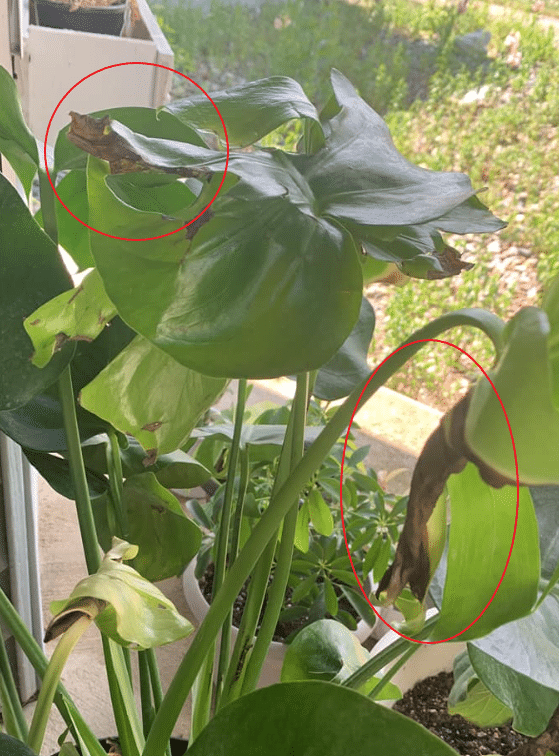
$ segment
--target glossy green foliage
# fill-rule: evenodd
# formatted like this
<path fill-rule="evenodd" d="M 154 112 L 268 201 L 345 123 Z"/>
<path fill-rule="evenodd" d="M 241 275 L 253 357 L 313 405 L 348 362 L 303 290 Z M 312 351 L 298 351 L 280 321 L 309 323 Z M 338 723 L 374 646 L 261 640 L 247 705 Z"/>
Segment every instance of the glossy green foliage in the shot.
<path fill-rule="evenodd" d="M 81 406 L 105 420 L 122 432 L 135 436 L 154 460 L 158 453 L 171 452 L 181 447 L 187 440 L 199 417 L 223 391 L 227 382 L 222 379 L 211 378 L 184 367 L 138 335 L 121 353 L 82 390 L 80 398 Z"/>
<path fill-rule="evenodd" d="M 147 580 L 155 582 L 180 575 L 198 551 L 202 535 L 197 525 L 185 515 L 175 496 L 159 483 L 154 474 L 149 471 L 127 478 L 123 486 L 122 501 L 127 513 L 129 526 L 128 537 L 140 549 L 132 564 L 135 569 Z M 101 546 L 109 550 L 115 531 L 108 501 L 104 499 L 94 503 L 94 513 Z"/>
<path fill-rule="evenodd" d="M 541 577 L 540 586 L 546 593 L 541 595 L 532 614 L 498 627 L 485 637 L 474 640 L 469 645 L 469 655 L 476 674 L 488 689 L 512 710 L 514 728 L 531 737 L 535 737 L 542 733 L 559 703 L 559 682 L 557 676 L 557 669 L 559 665 L 559 593 L 555 585 L 549 592 L 549 586 L 556 576 L 559 548 L 556 535 L 559 527 L 559 486 L 544 486 L 531 488 L 539 529 L 539 546 L 541 554 Z"/>
<path fill-rule="evenodd" d="M 351 753 L 372 756 L 407 756 L 411 753 L 420 753 L 426 756 L 456 756 L 454 750 L 427 730 L 410 719 L 379 705 L 351 689 L 324 682 L 307 682 L 284 683 L 265 688 L 250 694 L 221 709 L 202 732 L 189 750 L 190 756 L 217 756 L 285 756 L 290 753 L 308 756 L 346 756 Z"/>
<path fill-rule="evenodd" d="M 287 121 L 294 119 L 306 118 L 318 123 L 318 114 L 307 98 L 299 84 L 288 77 L 275 76 L 259 80 L 222 92 L 213 92 L 211 96 L 226 125 L 228 137 L 231 145 L 242 147 L 253 143 Z M 216 110 L 205 95 L 200 94 L 165 105 L 164 110 L 176 116 L 180 121 L 191 125 L 197 129 L 207 129 L 223 135 L 223 127 Z"/>
<path fill-rule="evenodd" d="M 55 211 L 59 243 L 69 254 L 77 266 L 78 270 L 82 271 L 94 265 L 89 246 L 89 231 L 83 224 L 87 224 L 89 219 L 89 211 L 85 171 L 75 170 L 65 175 L 55 187 L 61 202 L 55 202 L 54 211 Z M 42 208 L 35 215 L 35 220 L 43 227 L 44 222 Z M 70 207 L 72 215 L 65 209 Z"/>
<path fill-rule="evenodd" d="M 105 293 L 102 282 L 96 270 L 92 270 L 83 280 L 79 286 L 48 301 L 29 316 L 24 322 L 24 326 L 35 347 L 32 363 L 41 368 L 45 366 L 66 341 L 93 341 L 116 314 L 116 310 Z"/>
<path fill-rule="evenodd" d="M 375 314 L 372 306 L 364 296 L 362 300 L 359 318 L 352 331 L 335 355 L 325 364 L 318 371 L 314 385 L 313 394 L 316 398 L 330 401 L 342 398 L 348 395 L 354 388 L 365 380 L 371 372 L 367 357 L 375 326 Z"/>
<path fill-rule="evenodd" d="M 35 752 L 30 749 L 30 748 L 20 741 L 5 733 L 0 733 L 0 753 L 4 756 L 36 756 Z"/>
<path fill-rule="evenodd" d="M 448 706 L 449 713 L 461 715 L 481 727 L 495 727 L 505 724 L 512 719 L 513 712 L 493 695 L 475 673 L 466 650 L 455 659 L 454 666 L 454 675 L 455 681 L 449 697 Z"/>
<path fill-rule="evenodd" d="M 429 172 L 411 165 L 396 151 L 384 122 L 359 96 L 340 72 L 332 71 L 334 103 L 320 121 L 299 86 L 287 79 L 263 80 L 214 97 L 225 106 L 228 128 L 243 145 L 292 117 L 305 117 L 313 123 L 313 132 L 322 134 L 322 149 L 314 138 L 314 154 L 293 154 L 271 149 L 231 153 L 228 165 L 228 181 L 203 222 L 189 231 L 153 241 L 150 245 L 92 234 L 92 252 L 109 296 L 127 323 L 182 364 L 210 375 L 236 377 L 273 377 L 321 367 L 341 346 L 358 320 L 363 275 L 355 244 L 370 238 L 379 249 L 416 223 L 418 229 L 428 223 L 463 232 L 469 225 L 489 231 L 502 226 L 475 198 L 469 179 L 462 174 Z M 111 120 L 110 131 L 145 163 L 167 174 L 167 178 L 151 179 L 141 172 L 111 177 L 94 158 L 89 161 L 90 224 L 107 235 L 141 239 L 159 237 L 178 228 L 168 214 L 185 222 L 195 217 L 192 208 L 178 211 L 175 199 L 172 211 L 162 217 L 157 181 L 169 191 L 168 174 L 194 171 L 204 185 L 222 175 L 226 164 L 224 153 L 183 139 L 150 137 L 123 118 Z M 200 130 L 212 128 L 219 132 L 217 114 L 209 102 L 193 98 L 168 107 L 183 122 Z M 141 201 L 146 181 L 154 191 L 154 204 Z M 402 255 L 380 251 L 378 258 L 402 260 Z M 429 239 L 431 231 L 416 231 L 415 236 Z M 256 124 L 247 125 L 256 112 L 260 113 Z"/>
<path fill-rule="evenodd" d="M 545 311 L 535 307 L 525 307 L 518 311 L 506 326 L 504 337 L 506 348 L 497 366 L 489 373 L 506 411 L 514 438 L 520 482 L 525 485 L 559 483 L 559 409 L 554 403 L 553 376 L 549 352 L 550 324 Z M 510 435 L 501 406 L 490 383 L 482 377 L 475 388 L 466 420 L 465 439 L 472 451 L 497 472 L 513 480 L 517 477 Z"/>
<path fill-rule="evenodd" d="M 200 462 L 181 450 L 161 455 L 150 465 L 149 470 L 165 488 L 193 488 L 206 482 L 211 476 L 211 472 Z M 134 438 L 127 438 L 127 443 L 119 448 L 124 479 L 146 471 L 146 455 L 144 450 Z M 107 475 L 106 438 L 102 438 L 100 443 L 95 443 L 95 438 L 82 449 L 87 468 L 101 475 Z"/>
<path fill-rule="evenodd" d="M 447 568 L 440 618 L 430 639 L 445 639 L 459 633 L 476 620 L 493 595 L 505 568 L 513 537 L 516 503 L 516 487 L 510 486 L 494 490 L 482 481 L 474 465 L 468 464 L 461 474 L 451 476 L 448 482 L 452 520 L 450 529 Z M 463 640 L 481 637 L 503 624 L 529 614 L 535 602 L 540 571 L 537 523 L 530 494 L 526 489 L 521 489 L 518 522 L 514 546 L 503 582 L 487 610 L 479 620 L 457 640 Z"/>
<path fill-rule="evenodd" d="M 33 179 L 39 166 L 39 158 L 36 140 L 24 121 L 15 81 L 5 68 L 0 66 L 0 101 L 2 105 L 2 111 L 0 115 L 0 153 L 5 155 L 23 185 L 26 195 L 29 196 Z"/>
<path fill-rule="evenodd" d="M 67 445 L 63 422 L 62 410 L 56 382 L 37 395 L 22 407 L 9 412 L 0 412 L 0 429 L 23 447 L 42 452 L 60 452 L 65 450 Z M 107 366 L 134 337 L 134 332 L 125 325 L 119 317 L 114 317 L 109 328 L 105 328 L 93 342 L 80 341 L 76 343 L 74 357 L 70 365 L 75 396 L 102 370 Z M 108 430 L 107 422 L 76 405 L 79 432 L 82 442 Z M 47 372 L 52 368 L 50 364 L 37 373 Z M 63 349 L 72 349 L 73 345 L 69 343 Z"/>
<path fill-rule="evenodd" d="M 73 286 L 60 258 L 56 246 L 34 221 L 20 196 L 4 176 L 0 176 L 0 298 L 1 325 L 0 330 L 0 351 L 2 358 L 0 373 L 0 410 L 12 410 L 25 404 L 53 383 L 72 357 L 74 349 L 72 344 L 60 351 L 45 369 L 40 370 L 31 363 L 33 348 L 23 326 L 23 320 L 41 304 Z"/>
<path fill-rule="evenodd" d="M 358 641 L 353 633 L 341 624 L 333 620 L 321 619 L 307 626 L 300 631 L 288 647 L 281 671 L 281 682 L 308 680 L 340 683 L 369 660 L 370 654 Z M 399 689 L 389 682 L 381 691 L 380 699 L 394 700 L 402 697 Z M 372 677 L 359 691 L 365 695 L 371 691 L 379 681 L 379 678 Z"/>
<path fill-rule="evenodd" d="M 146 261 L 144 248 L 136 242 L 116 241 L 96 234 L 92 239 L 92 250 L 110 298 L 114 301 L 122 317 L 135 329 L 182 364 L 210 375 L 234 377 L 272 377 L 318 367 L 339 347 L 354 324 L 361 299 L 361 275 L 352 240 L 325 221 L 318 222 L 278 197 L 251 203 L 230 198 L 221 204 L 221 212 L 206 224 L 189 243 L 179 234 L 153 242 Z M 90 163 L 90 190 L 96 194 L 94 225 L 109 234 L 139 236 L 153 236 L 173 230 L 178 224 L 123 206 L 106 187 L 101 167 Z M 307 259 L 319 248 L 323 260 L 320 265 Z M 130 285 L 120 286 L 124 276 Z"/>

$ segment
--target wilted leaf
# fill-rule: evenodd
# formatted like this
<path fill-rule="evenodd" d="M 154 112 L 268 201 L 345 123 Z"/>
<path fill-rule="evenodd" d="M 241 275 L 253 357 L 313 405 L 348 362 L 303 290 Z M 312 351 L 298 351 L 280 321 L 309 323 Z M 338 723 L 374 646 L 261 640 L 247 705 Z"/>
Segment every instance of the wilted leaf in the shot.
<path fill-rule="evenodd" d="M 67 600 L 51 603 L 51 611 L 56 614 L 68 609 L 84 597 L 97 599 L 106 602 L 108 606 L 96 617 L 96 623 L 101 631 L 123 646 L 144 649 L 167 644 L 189 635 L 194 629 L 191 623 L 179 614 L 173 604 L 152 584 L 129 566 L 122 564 L 122 560 L 134 558 L 138 548 L 115 538 L 113 542 L 113 548 L 106 554 L 98 571 L 79 582 Z"/>

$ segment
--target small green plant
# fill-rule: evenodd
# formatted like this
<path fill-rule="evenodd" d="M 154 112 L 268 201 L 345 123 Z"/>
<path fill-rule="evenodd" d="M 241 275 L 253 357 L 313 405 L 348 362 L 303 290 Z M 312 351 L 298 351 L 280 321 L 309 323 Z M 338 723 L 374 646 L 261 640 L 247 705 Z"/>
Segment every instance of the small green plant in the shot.
<path fill-rule="evenodd" d="M 338 619 L 351 629 L 356 629 L 356 615 L 374 624 L 376 617 L 359 589 L 346 548 L 339 498 L 340 479 L 344 441 L 338 440 L 301 495 L 295 533 L 295 547 L 286 597 L 277 623 L 298 621 L 297 633 L 304 625 L 329 616 Z M 350 436 L 344 468 L 345 514 L 345 535 L 351 549 L 353 564 L 362 585 L 370 588 L 369 575 L 377 584 L 393 557 L 404 519 L 407 497 L 397 497 L 386 493 L 378 482 L 375 471 L 363 465 L 370 447 L 355 448 L 355 441 Z M 277 472 L 278 461 L 290 409 L 289 404 L 255 414 L 255 408 L 245 414 L 245 423 L 251 421 L 256 428 L 252 435 L 252 442 L 241 451 L 247 455 L 248 472 L 242 519 L 239 531 L 239 546 L 244 545 L 250 533 L 268 506 Z M 196 577 L 201 578 L 215 558 L 218 533 L 225 492 L 225 478 L 220 484 L 215 483 L 205 487 L 216 490 L 206 503 L 191 498 L 186 504 L 204 532 L 197 556 Z M 212 424 L 203 429 L 204 439 L 193 456 L 212 469 L 219 480 L 223 477 L 216 468 L 225 467 L 233 434 L 232 414 L 226 411 L 213 421 L 218 423 L 212 435 Z M 325 405 L 312 399 L 308 411 L 310 438 L 334 414 Z M 352 612 L 339 606 L 340 598 L 351 604 Z M 257 438 L 257 429 L 265 430 L 261 437 Z M 230 426 L 222 425 L 220 420 L 229 420 Z M 285 639 L 291 640 L 293 633 Z"/>

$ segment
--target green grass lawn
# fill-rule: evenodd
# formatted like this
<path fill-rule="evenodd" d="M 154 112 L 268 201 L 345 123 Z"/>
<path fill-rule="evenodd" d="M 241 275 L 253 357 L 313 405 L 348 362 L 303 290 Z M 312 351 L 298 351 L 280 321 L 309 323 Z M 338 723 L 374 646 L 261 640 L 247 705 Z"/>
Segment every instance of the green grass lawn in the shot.
<path fill-rule="evenodd" d="M 198 10 L 156 5 L 159 20 L 175 52 L 175 67 L 209 90 L 274 74 L 288 75 L 298 80 L 316 105 L 323 105 L 328 95 L 328 77 L 331 66 L 340 69 L 387 122 L 399 150 L 411 161 L 436 170 L 456 170 L 468 173 L 475 187 L 487 188 L 480 199 L 509 224 L 498 236 L 499 254 L 518 251 L 518 261 L 529 260 L 534 280 L 529 284 L 504 282 L 493 262 L 495 237 L 475 236 L 450 240 L 476 267 L 459 277 L 438 282 L 413 280 L 402 288 L 394 289 L 384 312 L 382 349 L 375 359 L 396 347 L 401 339 L 434 315 L 463 306 L 483 306 L 506 318 L 522 305 L 538 303 L 541 289 L 559 269 L 559 54 L 551 31 L 543 32 L 534 15 L 504 11 L 496 18 L 484 2 L 471 2 L 464 14 L 457 14 L 456 5 L 417 4 L 408 0 L 363 0 L 357 4 L 338 0 L 287 0 L 281 4 L 265 3 L 258 12 L 241 6 L 214 5 L 206 17 Z M 412 386 L 436 386 L 443 372 L 457 367 L 449 349 L 421 355 L 395 386 L 417 396 Z M 492 352 L 486 338 L 454 331 L 451 336 L 488 368 Z M 492 33 L 486 52 L 468 49 L 466 35 L 483 29 Z M 293 145 L 298 129 L 292 124 L 273 136 L 276 144 Z M 509 61 L 510 33 L 518 32 L 521 60 Z M 484 97 L 478 100 L 466 96 L 482 86 Z M 547 0 L 545 11 L 559 8 L 559 0 Z M 514 0 L 516 9 L 532 5 L 526 0 Z M 452 394 L 455 385 L 443 389 Z"/>

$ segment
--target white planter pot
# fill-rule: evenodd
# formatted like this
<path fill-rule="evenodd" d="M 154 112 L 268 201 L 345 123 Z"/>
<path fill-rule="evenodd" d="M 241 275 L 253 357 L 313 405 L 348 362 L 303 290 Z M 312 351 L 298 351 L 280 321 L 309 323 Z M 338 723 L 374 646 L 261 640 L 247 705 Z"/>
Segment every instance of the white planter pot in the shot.
<path fill-rule="evenodd" d="M 199 625 L 205 617 L 209 609 L 209 605 L 201 591 L 195 573 L 196 560 L 193 559 L 183 574 L 183 590 L 186 601 Z M 287 648 L 286 644 L 272 640 L 266 660 L 263 666 L 258 685 L 259 689 L 279 682 L 283 662 Z M 373 628 L 362 619 L 354 633 L 361 644 L 373 633 Z M 231 642 L 232 649 L 238 633 L 237 628 L 232 627 Z"/>
<path fill-rule="evenodd" d="M 410 690 L 420 681 L 428 677 L 438 674 L 443 671 L 448 672 L 452 671 L 454 659 L 466 649 L 466 642 L 449 642 L 434 644 L 422 644 L 420 649 L 396 672 L 391 681 L 398 686 L 403 694 Z M 373 657 L 377 655 L 401 636 L 390 629 L 374 646 L 371 653 Z M 427 610 L 427 619 L 435 615 L 439 609 L 434 608 Z M 395 701 L 377 701 L 381 704 L 390 708 L 394 705 Z M 392 662 L 380 671 L 379 676 L 383 675 L 391 668 Z"/>

